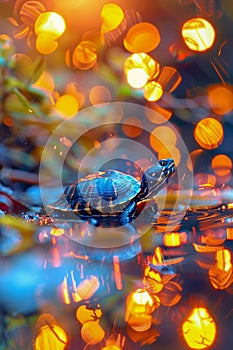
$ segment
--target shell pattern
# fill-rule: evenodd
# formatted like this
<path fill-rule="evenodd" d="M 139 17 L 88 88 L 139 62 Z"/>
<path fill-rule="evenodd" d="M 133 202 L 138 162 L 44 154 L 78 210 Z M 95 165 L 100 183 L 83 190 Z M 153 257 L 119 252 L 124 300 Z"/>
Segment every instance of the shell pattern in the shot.
<path fill-rule="evenodd" d="M 73 211 L 81 215 L 115 215 L 122 212 L 126 207 L 139 193 L 141 189 L 141 183 L 131 176 L 121 172 L 113 170 L 109 170 L 104 172 L 100 172 L 86 176 L 73 184 L 67 187 L 64 193 L 57 202 L 53 204 L 52 209 L 66 211 Z"/>

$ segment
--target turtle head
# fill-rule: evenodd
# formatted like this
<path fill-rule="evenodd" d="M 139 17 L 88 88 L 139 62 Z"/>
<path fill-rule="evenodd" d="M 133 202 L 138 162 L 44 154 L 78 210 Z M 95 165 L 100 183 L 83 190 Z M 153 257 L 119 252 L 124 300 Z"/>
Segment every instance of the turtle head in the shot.
<path fill-rule="evenodd" d="M 166 184 L 170 176 L 174 173 L 175 169 L 175 167 L 174 160 L 171 158 L 167 158 L 169 159 L 164 159 L 160 160 L 154 165 L 148 169 L 147 170 L 144 175 L 144 180 L 147 184 L 148 191 L 147 196 L 151 197 L 155 196 Z"/>

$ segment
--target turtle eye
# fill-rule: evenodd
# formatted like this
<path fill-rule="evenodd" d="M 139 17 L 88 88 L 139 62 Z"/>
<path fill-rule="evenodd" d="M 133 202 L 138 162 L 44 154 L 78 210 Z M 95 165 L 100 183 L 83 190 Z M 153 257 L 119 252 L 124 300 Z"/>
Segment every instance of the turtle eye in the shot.
<path fill-rule="evenodd" d="M 163 160 L 161 160 L 160 159 L 159 164 L 164 167 L 165 166 L 167 165 L 167 161 Z"/>

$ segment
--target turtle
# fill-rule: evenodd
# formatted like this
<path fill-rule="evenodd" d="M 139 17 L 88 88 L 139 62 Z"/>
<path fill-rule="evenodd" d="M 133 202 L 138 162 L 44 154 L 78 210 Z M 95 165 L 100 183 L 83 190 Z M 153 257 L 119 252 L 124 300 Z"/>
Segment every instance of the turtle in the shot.
<path fill-rule="evenodd" d="M 67 186 L 64 192 L 56 202 L 47 206 L 53 210 L 52 215 L 56 217 L 60 216 L 64 217 L 66 213 L 75 213 L 82 219 L 92 219 L 96 222 L 104 218 L 117 218 L 121 226 L 131 222 L 135 218 L 137 207 L 140 203 L 148 198 L 153 198 L 166 184 L 170 176 L 175 170 L 174 160 L 171 158 L 160 160 L 144 172 L 140 181 L 130 175 L 117 170 L 112 170 L 100 171 L 96 173 L 90 174 Z"/>

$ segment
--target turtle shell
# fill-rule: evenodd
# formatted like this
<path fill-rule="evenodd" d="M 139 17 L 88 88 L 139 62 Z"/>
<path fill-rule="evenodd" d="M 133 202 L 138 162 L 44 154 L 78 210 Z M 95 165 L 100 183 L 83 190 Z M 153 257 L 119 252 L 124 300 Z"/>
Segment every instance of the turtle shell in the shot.
<path fill-rule="evenodd" d="M 141 183 L 131 176 L 121 172 L 113 170 L 107 170 L 109 171 L 100 172 L 89 175 L 83 178 L 71 185 L 67 187 L 64 193 L 56 203 L 49 206 L 56 210 L 69 211 L 73 211 L 81 215 L 115 215 L 121 213 L 130 202 L 137 197 L 141 189 Z"/>

